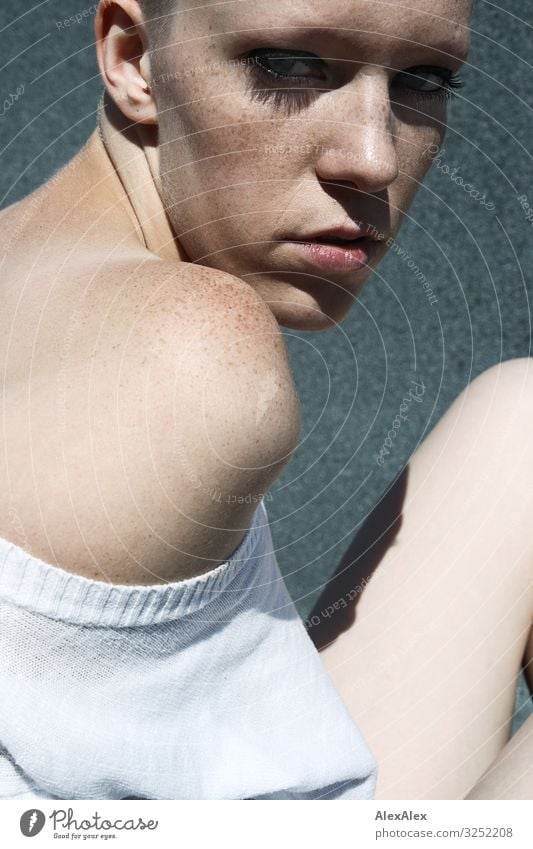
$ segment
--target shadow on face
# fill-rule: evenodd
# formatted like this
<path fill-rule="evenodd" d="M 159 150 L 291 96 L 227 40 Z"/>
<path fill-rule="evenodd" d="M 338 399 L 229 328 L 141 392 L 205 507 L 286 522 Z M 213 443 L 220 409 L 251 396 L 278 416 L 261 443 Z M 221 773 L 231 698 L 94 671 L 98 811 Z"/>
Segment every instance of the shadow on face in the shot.
<path fill-rule="evenodd" d="M 242 277 L 258 290 L 283 325 L 304 329 L 322 329 L 342 320 L 394 237 L 432 161 L 427 151 L 443 144 L 447 105 L 460 83 L 456 75 L 468 52 L 471 0 L 410 0 L 409 4 L 392 0 L 312 0 L 218 3 L 144 1 L 139 19 L 131 21 L 131 0 L 116 0 L 129 19 L 129 62 L 150 91 L 128 118 L 156 125 L 162 198 L 177 239 L 191 260 Z M 110 93 L 126 115 L 135 76 L 130 67 L 126 80 Z"/>

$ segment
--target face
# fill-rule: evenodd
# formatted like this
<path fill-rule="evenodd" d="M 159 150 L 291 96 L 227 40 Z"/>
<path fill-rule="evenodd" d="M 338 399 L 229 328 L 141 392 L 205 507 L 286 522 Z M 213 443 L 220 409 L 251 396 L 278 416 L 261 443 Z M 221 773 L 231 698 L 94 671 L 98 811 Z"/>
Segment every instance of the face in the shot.
<path fill-rule="evenodd" d="M 173 19 L 166 44 L 151 55 L 151 85 L 158 111 L 161 195 L 180 243 L 190 260 L 231 273 L 249 282 L 269 304 L 280 324 L 297 329 L 323 329 L 344 318 L 365 282 L 387 250 L 386 241 L 395 235 L 432 160 L 427 148 L 442 144 L 448 100 L 457 84 L 456 72 L 467 57 L 471 0 L 290 0 L 242 0 L 224 3 L 186 0 L 184 9 Z"/>

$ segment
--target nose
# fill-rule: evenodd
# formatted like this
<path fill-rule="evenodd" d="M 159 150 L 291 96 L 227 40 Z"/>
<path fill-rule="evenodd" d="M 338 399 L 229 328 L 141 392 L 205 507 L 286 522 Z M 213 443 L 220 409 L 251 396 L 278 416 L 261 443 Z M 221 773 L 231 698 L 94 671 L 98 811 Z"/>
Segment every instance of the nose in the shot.
<path fill-rule="evenodd" d="M 379 73 L 359 74 L 350 84 L 329 93 L 324 97 L 328 99 L 328 112 L 325 116 L 327 130 L 315 167 L 319 181 L 347 184 L 361 192 L 375 194 L 388 188 L 399 175 L 399 165 L 394 133 L 394 118 L 390 104 L 388 79 Z"/>

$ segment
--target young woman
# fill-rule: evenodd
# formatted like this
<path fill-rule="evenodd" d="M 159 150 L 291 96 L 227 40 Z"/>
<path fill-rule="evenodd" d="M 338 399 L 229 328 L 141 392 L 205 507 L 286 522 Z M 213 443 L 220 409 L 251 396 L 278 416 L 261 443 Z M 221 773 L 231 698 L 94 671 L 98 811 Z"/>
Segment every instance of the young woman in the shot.
<path fill-rule="evenodd" d="M 468 51 L 470 0 L 414 0 L 407 6 L 372 0 L 212 3 L 183 0 L 111 0 L 99 4 L 96 20 L 97 55 L 105 87 L 98 128 L 72 164 L 3 215 L 4 290 L 2 296 L 5 448 L 1 516 L 0 610 L 3 631 L 0 795 L 6 797 L 109 798 L 453 798 L 530 794 L 528 727 L 505 747 L 518 669 L 531 629 L 530 457 L 524 432 L 531 398 L 528 361 L 515 361 L 483 374 L 462 394 L 414 457 L 409 469 L 372 517 L 371 542 L 380 555 L 379 568 L 349 551 L 328 591 L 328 604 L 342 582 L 374 572 L 358 600 L 357 617 L 337 622 L 335 634 L 315 629 L 318 654 L 297 616 L 276 564 L 263 499 L 298 444 L 299 408 L 279 326 L 320 331 L 343 319 L 392 240 L 444 134 L 446 103 Z M 499 401 L 485 435 L 480 426 L 495 396 Z M 518 438 L 523 447 L 518 470 L 513 464 Z"/>

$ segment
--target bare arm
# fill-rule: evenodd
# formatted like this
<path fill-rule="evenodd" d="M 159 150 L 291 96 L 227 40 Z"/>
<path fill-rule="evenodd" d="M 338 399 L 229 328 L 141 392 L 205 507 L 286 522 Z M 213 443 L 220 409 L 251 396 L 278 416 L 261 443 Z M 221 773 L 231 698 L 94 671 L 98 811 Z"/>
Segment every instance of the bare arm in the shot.
<path fill-rule="evenodd" d="M 21 526 L 16 542 L 46 561 L 85 576 L 115 583 L 155 583 L 189 577 L 212 569 L 230 555 L 244 536 L 261 495 L 271 487 L 295 448 L 300 426 L 298 403 L 282 337 L 271 311 L 248 285 L 231 276 L 199 267 L 152 263 L 149 274 L 136 272 L 114 292 L 109 285 L 64 320 L 65 336 L 56 360 L 32 382 L 30 410 L 22 402 L 9 418 L 10 469 L 26 469 L 25 477 L 12 478 L 11 498 Z"/>

